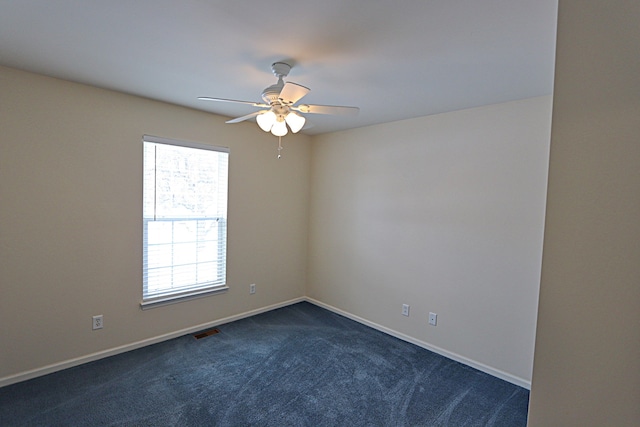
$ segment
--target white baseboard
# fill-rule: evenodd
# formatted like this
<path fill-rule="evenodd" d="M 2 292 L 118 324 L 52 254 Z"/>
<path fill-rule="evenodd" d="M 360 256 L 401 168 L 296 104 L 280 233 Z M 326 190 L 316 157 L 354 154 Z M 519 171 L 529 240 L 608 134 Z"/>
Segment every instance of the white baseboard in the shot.
<path fill-rule="evenodd" d="M 304 297 L 298 298 L 223 318 L 191 327 L 154 337 L 129 344 L 71 359 L 42 367 L 1 378 L 0 379 L 0 387 L 2 387 L 48 374 L 90 362 L 147 346 L 203 330 L 209 328 L 221 325 L 290 305 L 307 300 Z"/>
<path fill-rule="evenodd" d="M 304 300 L 338 314 L 402 340 L 411 343 L 428 350 L 486 373 L 493 376 L 530 390 L 531 386 L 531 382 L 524 379 L 494 368 L 473 360 L 441 348 L 386 327 L 347 312 L 309 297 L 305 297 Z"/>
<path fill-rule="evenodd" d="M 479 370 L 488 374 L 525 388 L 530 389 L 531 382 L 518 377 L 427 343 L 329 305 L 308 297 L 301 297 L 238 314 L 158 336 L 68 360 L 12 375 L 0 379 L 0 387 L 24 381 L 51 373 L 140 348 L 203 330 L 209 328 L 221 325 L 304 301 L 308 302 L 395 337 Z"/>

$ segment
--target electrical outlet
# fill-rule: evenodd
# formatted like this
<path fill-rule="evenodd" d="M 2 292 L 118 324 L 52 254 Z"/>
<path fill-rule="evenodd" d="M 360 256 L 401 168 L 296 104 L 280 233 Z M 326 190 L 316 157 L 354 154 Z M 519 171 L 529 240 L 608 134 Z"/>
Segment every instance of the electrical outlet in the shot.
<path fill-rule="evenodd" d="M 103 315 L 97 315 L 92 317 L 92 322 L 93 320 L 92 326 L 93 324 L 92 328 L 93 330 L 102 329 L 103 327 Z"/>
<path fill-rule="evenodd" d="M 429 315 L 429 324 L 433 326 L 436 326 L 437 324 L 437 314 L 432 312 L 430 312 Z"/>
<path fill-rule="evenodd" d="M 410 306 L 407 304 L 403 304 L 402 307 L 402 315 L 407 316 L 409 316 L 409 312 Z"/>
<path fill-rule="evenodd" d="M 256 292 L 256 284 L 250 284 L 249 289 L 250 294 L 255 294 Z"/>

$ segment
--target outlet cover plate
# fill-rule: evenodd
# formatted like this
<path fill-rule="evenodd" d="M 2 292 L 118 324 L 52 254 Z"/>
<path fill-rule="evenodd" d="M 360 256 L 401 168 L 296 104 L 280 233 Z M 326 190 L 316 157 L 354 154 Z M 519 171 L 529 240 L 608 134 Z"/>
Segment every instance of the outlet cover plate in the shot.
<path fill-rule="evenodd" d="M 92 316 L 92 328 L 93 330 L 102 329 L 103 327 L 103 315 L 94 315 L 96 316 Z"/>
<path fill-rule="evenodd" d="M 429 324 L 433 326 L 436 326 L 437 324 L 437 314 L 432 312 L 430 312 L 429 315 Z"/>

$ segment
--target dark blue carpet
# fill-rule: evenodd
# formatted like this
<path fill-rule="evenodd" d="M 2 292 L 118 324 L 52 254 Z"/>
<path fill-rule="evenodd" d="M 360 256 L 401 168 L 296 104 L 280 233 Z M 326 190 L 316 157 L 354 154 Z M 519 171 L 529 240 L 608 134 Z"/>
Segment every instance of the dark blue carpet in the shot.
<path fill-rule="evenodd" d="M 300 303 L 221 326 L 220 333 L 198 340 L 189 335 L 10 386 L 0 388 L 0 426 L 6 426 L 508 426 L 526 426 L 529 391 L 385 334 L 308 303 Z"/>

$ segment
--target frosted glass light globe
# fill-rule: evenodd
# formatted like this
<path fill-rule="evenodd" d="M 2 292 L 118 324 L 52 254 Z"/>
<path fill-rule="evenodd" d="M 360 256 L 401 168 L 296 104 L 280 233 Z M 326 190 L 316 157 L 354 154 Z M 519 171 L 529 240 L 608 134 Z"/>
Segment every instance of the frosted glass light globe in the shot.
<path fill-rule="evenodd" d="M 276 121 L 276 115 L 272 110 L 267 112 L 256 116 L 256 120 L 260 128 L 265 132 L 269 132 Z"/>
<path fill-rule="evenodd" d="M 271 133 L 276 136 L 283 136 L 287 134 L 288 130 L 286 124 L 284 120 L 280 121 L 277 121 L 273 126 L 271 129 Z"/>
<path fill-rule="evenodd" d="M 294 112 L 290 112 L 286 117 L 285 119 L 290 128 L 293 133 L 296 133 L 301 130 L 305 123 L 306 119 L 302 116 Z"/>

